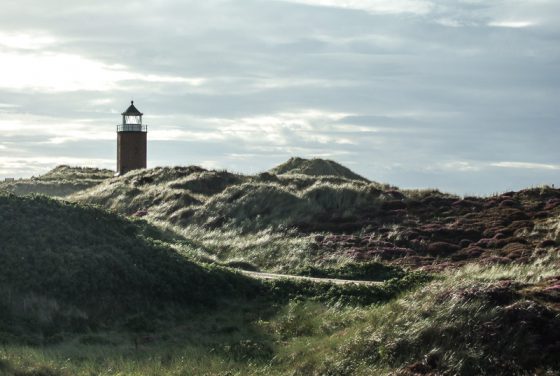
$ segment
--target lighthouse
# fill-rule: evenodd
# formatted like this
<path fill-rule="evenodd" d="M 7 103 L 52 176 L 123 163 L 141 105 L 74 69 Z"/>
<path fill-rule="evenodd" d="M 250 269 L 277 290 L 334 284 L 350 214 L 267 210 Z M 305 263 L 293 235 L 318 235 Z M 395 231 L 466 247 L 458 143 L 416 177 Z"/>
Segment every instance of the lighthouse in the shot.
<path fill-rule="evenodd" d="M 142 124 L 142 118 L 143 114 L 134 106 L 134 101 L 131 101 L 131 104 L 126 111 L 122 113 L 122 124 L 117 125 L 117 176 L 125 174 L 131 170 L 147 168 L 147 125 Z"/>

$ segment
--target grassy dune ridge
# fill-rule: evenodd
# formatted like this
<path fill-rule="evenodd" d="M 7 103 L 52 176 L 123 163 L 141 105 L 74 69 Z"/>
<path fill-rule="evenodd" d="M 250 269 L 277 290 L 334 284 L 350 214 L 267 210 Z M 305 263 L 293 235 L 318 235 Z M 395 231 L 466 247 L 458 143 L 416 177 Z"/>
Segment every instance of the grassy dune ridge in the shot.
<path fill-rule="evenodd" d="M 114 172 L 109 170 L 83 167 L 73 167 L 66 165 L 61 165 L 43 175 L 27 179 L 22 179 L 11 181 L 0 182 L 0 191 L 6 191 L 20 195 L 31 194 L 35 193 L 58 197 L 63 197 L 82 190 L 92 187 L 113 176 Z"/>
<path fill-rule="evenodd" d="M 556 236 L 547 223 L 560 215 L 560 190 L 549 187 L 542 187 L 484 197 L 460 197 L 433 190 L 402 190 L 388 185 L 368 181 L 347 172 L 345 168 L 331 161 L 294 159 L 268 172 L 252 176 L 220 171 L 211 171 L 196 167 L 159 168 L 132 172 L 122 177 L 107 180 L 96 186 L 69 196 L 72 201 L 98 205 L 128 215 L 142 216 L 152 223 L 189 240 L 190 245 L 194 245 L 199 258 L 224 263 L 244 264 L 254 269 L 289 273 L 305 267 L 335 268 L 347 263 L 380 261 L 410 268 L 445 268 L 450 264 L 459 266 L 473 262 L 496 263 L 525 262 L 542 256 L 557 246 Z"/>
<path fill-rule="evenodd" d="M 286 228 L 302 223 L 316 223 L 332 217 L 353 218 L 358 210 L 374 210 L 387 198 L 383 194 L 380 184 L 367 182 L 362 180 L 353 180 L 340 176 L 322 176 L 316 177 L 298 174 L 274 175 L 265 173 L 254 176 L 245 176 L 222 171 L 209 171 L 194 167 L 159 168 L 132 172 L 123 177 L 106 181 L 97 186 L 69 197 L 69 199 L 81 202 L 100 205 L 128 215 L 142 210 L 150 218 L 167 221 L 183 226 L 193 224 L 211 228 L 230 226 L 242 229 L 247 232 L 261 230 L 268 228 Z"/>
<path fill-rule="evenodd" d="M 355 180 L 369 182 L 369 180 L 355 173 L 349 169 L 331 160 L 317 159 L 306 159 L 294 157 L 268 171 L 275 175 L 303 175 L 319 177 L 320 176 L 337 176 L 346 178 L 351 180 Z"/>

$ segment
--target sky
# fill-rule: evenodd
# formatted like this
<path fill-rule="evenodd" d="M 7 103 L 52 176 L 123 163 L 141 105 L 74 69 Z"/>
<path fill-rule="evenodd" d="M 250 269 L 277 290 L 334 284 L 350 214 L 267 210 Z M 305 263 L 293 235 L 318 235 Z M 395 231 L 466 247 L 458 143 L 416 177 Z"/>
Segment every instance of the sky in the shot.
<path fill-rule="evenodd" d="M 193 164 L 245 173 L 263 172 L 293 156 L 333 159 L 369 179 L 408 188 L 435 188 L 460 194 L 489 194 L 545 184 L 560 184 L 560 0 L 120 0 L 22 0 L 0 2 L 0 178 L 39 175 L 60 164 L 116 168 L 116 123 L 133 98 L 148 125 L 148 167 Z"/>

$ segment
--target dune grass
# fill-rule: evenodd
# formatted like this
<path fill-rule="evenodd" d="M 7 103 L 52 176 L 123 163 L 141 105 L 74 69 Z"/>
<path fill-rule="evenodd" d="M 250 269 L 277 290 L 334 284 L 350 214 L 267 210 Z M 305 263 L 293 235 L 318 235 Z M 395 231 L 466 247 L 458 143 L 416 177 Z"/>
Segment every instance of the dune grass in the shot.
<path fill-rule="evenodd" d="M 243 262 L 253 265 L 253 269 L 280 273 L 292 271 L 307 264 L 314 263 L 313 258 L 316 253 L 313 249 L 313 236 L 302 236 L 294 230 L 276 231 L 268 229 L 252 233 L 245 233 L 233 226 L 226 226 L 216 229 L 206 229 L 200 226 L 191 226 L 183 227 L 170 225 L 165 222 L 154 222 L 158 227 L 175 234 L 180 239 L 175 242 L 178 251 L 186 254 L 195 259 L 202 261 L 226 264 L 233 262 Z"/>
<path fill-rule="evenodd" d="M 294 157 L 270 170 L 269 172 L 276 175 L 298 175 L 321 176 L 338 176 L 353 180 L 369 181 L 368 180 L 345 167 L 331 160 L 317 159 L 306 159 Z"/>
<path fill-rule="evenodd" d="M 112 332 L 71 336 L 61 343 L 42 347 L 6 345 L 0 350 L 1 366 L 6 375 L 262 375 L 370 375 L 407 374 L 417 369 L 440 374 L 473 375 L 508 375 L 540 373 L 556 374 L 560 366 L 547 340 L 554 335 L 560 320 L 557 312 L 531 294 L 533 289 L 549 277 L 558 277 L 558 258 L 552 257 L 530 265 L 484 266 L 469 266 L 453 272 L 446 272 L 430 282 L 418 285 L 413 290 L 403 289 L 395 298 L 366 305 L 298 298 L 275 304 L 254 303 L 232 306 L 227 310 L 191 315 L 178 326 L 164 328 L 153 335 L 153 341 L 135 345 L 132 333 Z M 535 329 L 536 324 L 545 326 Z"/>
<path fill-rule="evenodd" d="M 331 172 L 335 175 L 324 175 L 329 171 L 315 175 L 295 174 L 274 175 L 267 173 L 252 176 L 236 174 L 225 171 L 208 171 L 195 166 L 185 167 L 170 167 L 133 171 L 121 177 L 108 180 L 96 186 L 68 197 L 73 201 L 97 205 L 129 215 L 140 212 L 150 220 L 167 222 L 184 227 L 196 225 L 212 229 L 230 225 L 247 232 L 258 232 L 269 228 L 278 229 L 294 227 L 300 224 L 321 223 L 326 224 L 331 217 L 350 219 L 358 213 L 368 209 L 374 212 L 387 197 L 382 193 L 385 186 L 335 170 Z"/>

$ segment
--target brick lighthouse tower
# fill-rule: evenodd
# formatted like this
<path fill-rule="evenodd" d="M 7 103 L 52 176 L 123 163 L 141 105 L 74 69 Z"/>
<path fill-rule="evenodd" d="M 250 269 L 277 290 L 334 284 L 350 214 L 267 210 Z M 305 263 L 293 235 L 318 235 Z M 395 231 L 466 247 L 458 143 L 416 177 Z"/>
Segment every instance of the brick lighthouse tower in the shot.
<path fill-rule="evenodd" d="M 126 111 L 122 113 L 122 124 L 117 125 L 117 175 L 122 175 L 132 170 L 146 168 L 147 164 L 147 125 L 142 125 L 142 118 L 143 114 L 135 107 L 132 100 L 131 104 Z"/>

